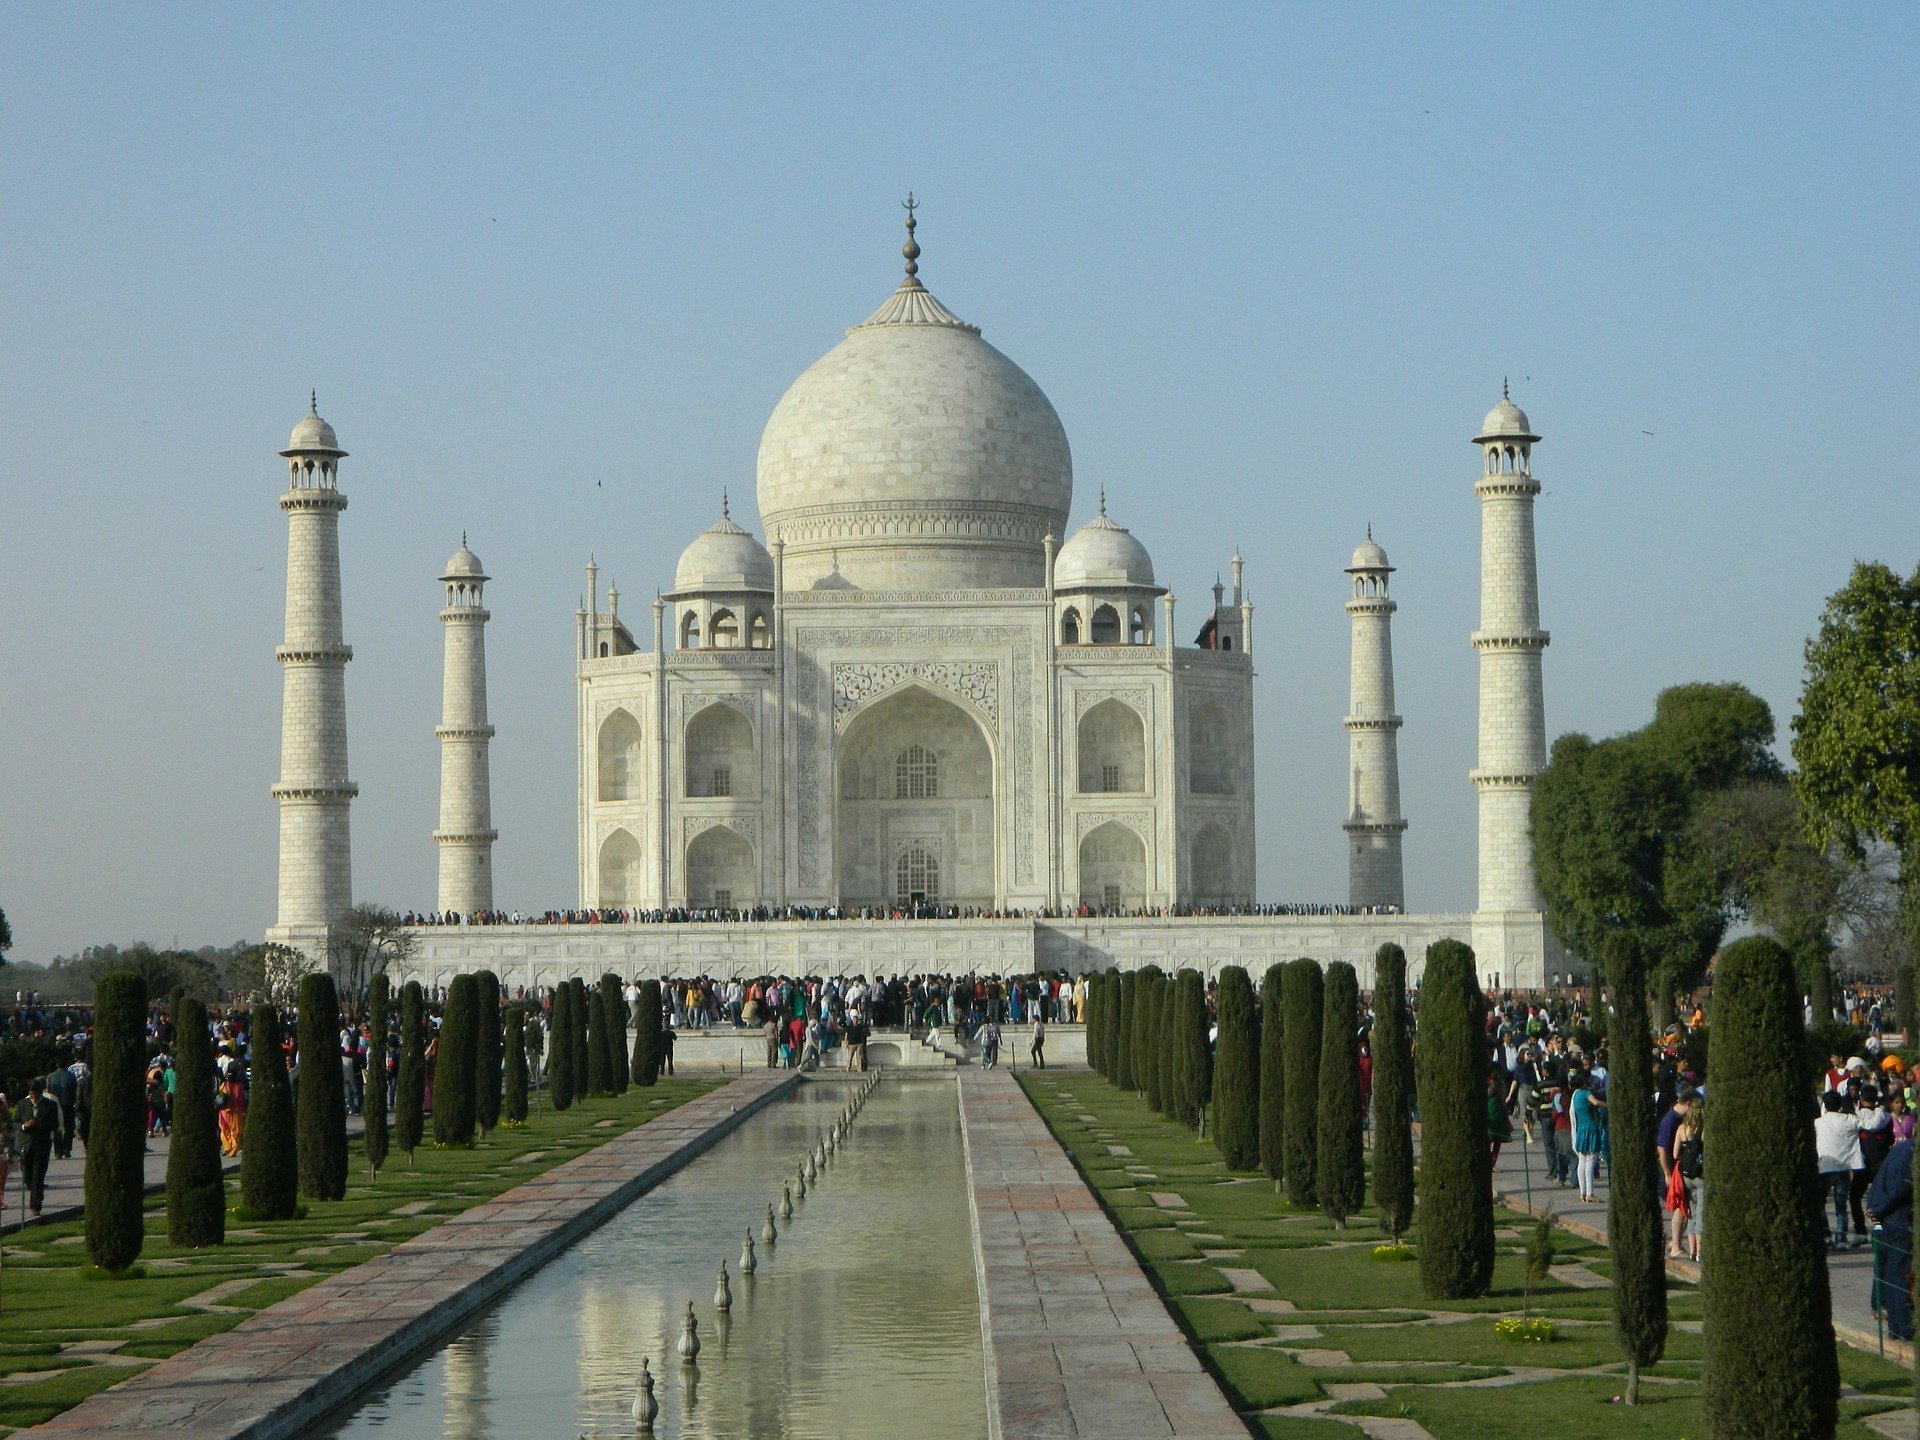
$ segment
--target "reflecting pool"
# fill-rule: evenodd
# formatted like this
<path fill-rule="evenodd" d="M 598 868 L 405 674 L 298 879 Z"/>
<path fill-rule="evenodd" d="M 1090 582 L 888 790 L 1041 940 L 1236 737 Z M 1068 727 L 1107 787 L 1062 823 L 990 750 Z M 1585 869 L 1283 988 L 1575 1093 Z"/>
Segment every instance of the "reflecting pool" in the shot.
<path fill-rule="evenodd" d="M 308 1437 L 381 1437 L 399 1440 L 526 1440 L 635 1435 L 630 1414 L 642 1355 L 656 1376 L 657 1437 L 805 1437 L 809 1440 L 890 1440 L 908 1431 L 967 1439 L 987 1435 L 980 1316 L 955 1086 L 950 1081 L 890 1081 L 874 1091 L 851 1130 L 770 1248 L 760 1238 L 767 1211 L 854 1092 L 851 1085 L 804 1083 L 531 1277 L 433 1353 L 369 1390 L 359 1405 L 310 1431 Z M 697 1367 L 684 1367 L 675 1352 L 688 1302 L 693 1301 L 702 1344 Z M 730 1272 L 734 1304 L 724 1321 L 713 1304 L 721 1260 Z M 759 1269 L 740 1275 L 742 1240 L 754 1235 Z"/>

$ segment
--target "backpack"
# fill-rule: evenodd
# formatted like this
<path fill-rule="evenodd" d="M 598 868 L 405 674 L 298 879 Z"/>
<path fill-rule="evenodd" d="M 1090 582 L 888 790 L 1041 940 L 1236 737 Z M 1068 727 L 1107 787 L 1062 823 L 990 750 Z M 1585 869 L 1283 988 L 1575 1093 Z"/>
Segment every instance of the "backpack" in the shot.
<path fill-rule="evenodd" d="M 1697 1136 L 1680 1142 L 1676 1155 L 1676 1163 L 1682 1177 L 1688 1180 L 1696 1180 L 1701 1178 L 1703 1173 L 1703 1141 Z"/>

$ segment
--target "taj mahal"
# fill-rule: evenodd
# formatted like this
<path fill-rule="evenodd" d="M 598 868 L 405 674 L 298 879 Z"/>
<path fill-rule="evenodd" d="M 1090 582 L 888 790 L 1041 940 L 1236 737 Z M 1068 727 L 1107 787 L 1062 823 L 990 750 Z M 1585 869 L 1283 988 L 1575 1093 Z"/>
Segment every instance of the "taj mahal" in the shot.
<path fill-rule="evenodd" d="M 1349 859 L 1346 903 L 1274 913 L 1255 893 L 1255 619 L 1237 549 L 1196 613 L 1183 607 L 1102 487 L 1089 521 L 1069 528 L 1075 486 L 1068 435 L 1039 384 L 925 288 L 911 203 L 898 288 L 787 388 L 760 436 L 755 491 L 763 540 L 738 521 L 727 495 L 646 611 L 626 613 L 590 558 L 575 618 L 578 907 L 596 922 L 422 925 L 410 974 L 433 979 L 486 965 L 513 986 L 568 976 L 1080 969 L 1146 964 L 1257 967 L 1301 955 L 1370 967 L 1377 945 L 1395 939 L 1415 961 L 1443 935 L 1472 942 L 1490 984 L 1536 986 L 1567 964 L 1544 922 L 1529 849 L 1531 787 L 1547 758 L 1533 519 L 1532 429 L 1505 394 L 1477 430 L 1481 625 L 1462 645 L 1479 666 L 1478 889 L 1473 912 L 1425 914 L 1406 906 L 1391 637 L 1393 567 L 1369 531 L 1329 595 L 1351 618 L 1347 811 L 1326 821 Z M 345 695 L 339 571 L 340 439 L 313 405 L 288 439 L 289 529 L 280 809 L 279 916 L 269 938 L 318 956 L 352 901 Z M 438 848 L 440 916 L 495 918 L 483 565 L 464 539 L 438 580 L 445 651 Z"/>

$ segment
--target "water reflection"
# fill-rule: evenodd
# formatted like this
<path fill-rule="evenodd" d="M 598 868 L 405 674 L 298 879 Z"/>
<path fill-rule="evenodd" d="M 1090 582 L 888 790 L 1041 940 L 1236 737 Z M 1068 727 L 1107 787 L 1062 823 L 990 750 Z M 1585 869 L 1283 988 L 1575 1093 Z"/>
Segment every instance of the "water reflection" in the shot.
<path fill-rule="evenodd" d="M 893 1082 L 880 1087 L 784 1225 L 778 1246 L 759 1246 L 755 1271 L 733 1277 L 733 1306 L 723 1317 L 711 1304 L 720 1261 L 738 1259 L 743 1234 L 758 1233 L 766 1208 L 847 1102 L 848 1088 L 826 1083 L 803 1086 L 547 1266 L 434 1354 L 369 1394 L 359 1410 L 310 1432 L 308 1440 L 379 1436 L 406 1440 L 506 1440 L 634 1435 L 630 1413 L 641 1356 L 649 1357 L 661 1409 L 654 1436 L 704 1440 L 774 1437 L 890 1440 L 903 1432 L 909 1411 L 926 1432 L 963 1439 L 986 1435 L 979 1309 L 954 1088 L 946 1083 Z M 676 1350 L 688 1301 L 694 1302 L 702 1344 L 697 1365 L 683 1365 Z"/>

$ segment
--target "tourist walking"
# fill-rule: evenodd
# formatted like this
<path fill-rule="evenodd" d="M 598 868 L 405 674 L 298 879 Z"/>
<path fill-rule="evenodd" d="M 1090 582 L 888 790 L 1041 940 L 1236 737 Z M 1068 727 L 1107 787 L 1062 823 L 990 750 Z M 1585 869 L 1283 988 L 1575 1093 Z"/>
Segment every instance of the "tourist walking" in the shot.
<path fill-rule="evenodd" d="M 1864 1168 L 1857 1118 L 1848 1110 L 1844 1095 L 1829 1090 L 1822 1097 L 1823 1111 L 1815 1122 L 1815 1141 L 1821 1180 L 1830 1193 L 1833 1215 L 1828 1234 L 1828 1248 L 1838 1249 L 1849 1245 L 1848 1226 L 1853 1175 Z M 1858 1236 L 1856 1243 L 1865 1243 L 1866 1236 Z"/>
<path fill-rule="evenodd" d="M 1585 1201 L 1594 1201 L 1600 1159 L 1604 1146 L 1604 1135 L 1601 1123 L 1604 1103 L 1593 1096 L 1588 1075 L 1582 1074 L 1574 1079 L 1571 1105 L 1572 1149 L 1576 1159 L 1576 1172 L 1580 1196 Z"/>
<path fill-rule="evenodd" d="M 1884 1317 L 1889 1335 L 1898 1340 L 1914 1339 L 1910 1286 L 1912 1262 L 1912 1138 L 1897 1143 L 1888 1154 L 1867 1194 L 1866 1207 L 1875 1225 L 1874 1284 L 1873 1308 Z"/>
<path fill-rule="evenodd" d="M 44 1079 L 36 1078 L 30 1082 L 29 1093 L 17 1116 L 22 1162 L 22 1183 L 25 1188 L 25 1197 L 32 1216 L 37 1218 L 41 1213 L 47 1171 L 59 1122 L 58 1105 L 46 1096 Z"/>
<path fill-rule="evenodd" d="M 1030 1050 L 1030 1057 L 1036 1068 L 1042 1069 L 1046 1068 L 1044 1059 L 1045 1023 L 1037 1009 L 1034 1014 Z"/>

